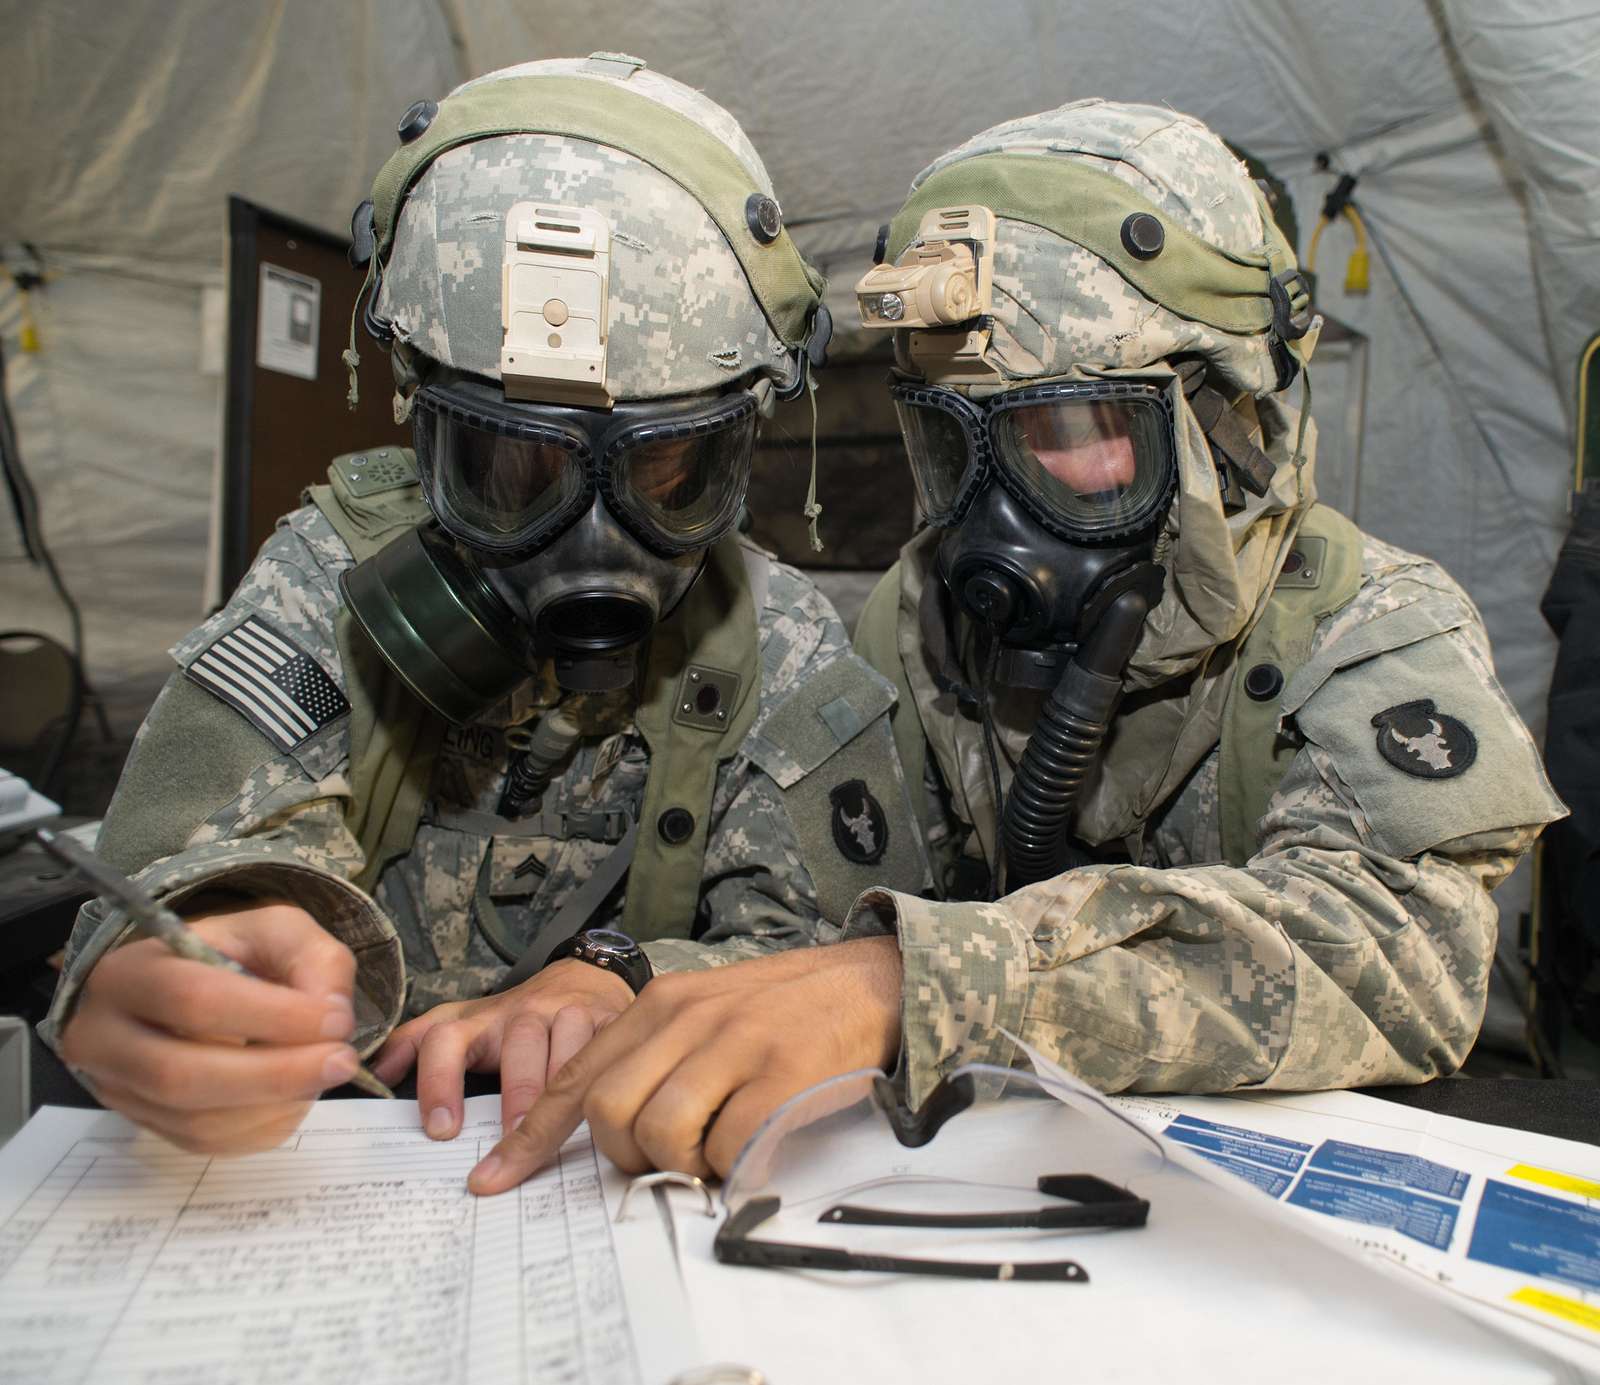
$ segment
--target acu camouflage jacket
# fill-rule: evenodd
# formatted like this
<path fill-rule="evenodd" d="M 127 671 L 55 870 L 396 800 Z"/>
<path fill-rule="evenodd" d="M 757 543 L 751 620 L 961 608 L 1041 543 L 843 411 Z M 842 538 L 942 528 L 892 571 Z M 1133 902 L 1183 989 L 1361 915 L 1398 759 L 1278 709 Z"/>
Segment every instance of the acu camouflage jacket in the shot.
<path fill-rule="evenodd" d="M 205 890 L 292 898 L 350 946 L 358 958 L 357 1047 L 370 1052 L 398 1020 L 444 1001 L 481 996 L 508 970 L 474 918 L 481 876 L 505 931 L 525 940 L 592 874 L 619 834 L 564 833 L 562 822 L 607 823 L 638 811 L 649 767 L 649 750 L 633 723 L 630 693 L 566 697 L 561 706 L 583 730 L 572 757 L 528 811 L 550 825 L 548 835 L 493 830 L 510 761 L 507 728 L 528 724 L 559 696 L 553 685 L 535 678 L 480 722 L 447 731 L 412 849 L 384 868 L 370 896 L 352 883 L 365 861 L 350 829 L 349 719 L 335 629 L 339 574 L 352 563 L 349 549 L 320 510 L 308 505 L 285 517 L 226 606 L 171 650 L 179 666 L 140 730 L 98 840 L 100 852 L 173 907 Z M 737 753 L 716 771 L 710 815 L 697 913 L 669 924 L 646 949 L 657 970 L 697 968 L 839 937 L 839 922 L 857 892 L 888 877 L 913 891 L 927 883 L 926 864 L 887 726 L 894 689 L 851 651 L 845 630 L 827 600 L 798 572 L 753 551 L 747 565 L 768 570 L 755 584 L 761 707 Z M 227 650 L 230 637 L 275 641 L 295 659 L 298 705 L 315 730 L 263 728 L 198 676 L 209 651 Z M 87 974 L 129 929 L 123 913 L 98 900 L 84 906 L 68 944 L 66 968 L 41 1034 L 56 1045 Z M 617 926 L 627 882 L 589 923 Z M 848 692 L 825 706 L 811 707 L 808 691 Z M 849 830 L 871 802 L 878 816 Z"/>
<path fill-rule="evenodd" d="M 1350 530 L 1361 549 L 1356 595 L 1314 625 L 1306 660 L 1275 690 L 1278 735 L 1289 737 L 1288 765 L 1244 849 L 1227 855 L 1217 744 L 1201 754 L 1178 792 L 1152 807 L 1132 839 L 1129 863 L 1089 865 L 988 903 L 938 902 L 883 888 L 861 897 L 847 920 L 846 937 L 897 932 L 904 966 L 902 1062 L 912 1102 L 920 1102 L 947 1071 L 965 1062 L 1009 1063 L 1016 1033 L 1104 1091 L 1220 1092 L 1238 1088 L 1314 1089 L 1421 1082 L 1460 1066 L 1480 1028 L 1499 922 L 1490 895 L 1547 823 L 1564 815 L 1531 738 L 1495 679 L 1481 617 L 1441 567 Z M 988 811 L 981 838 L 994 840 L 993 803 L 979 749 L 952 757 L 945 747 L 980 735 L 973 723 L 928 740 L 929 837 L 979 849 L 963 807 Z M 932 549 L 913 540 L 879 593 L 898 602 L 898 651 L 920 648 L 912 589 L 926 573 Z M 897 716 L 958 717 L 952 697 L 905 696 L 909 678 L 879 643 L 861 648 L 903 688 Z"/>

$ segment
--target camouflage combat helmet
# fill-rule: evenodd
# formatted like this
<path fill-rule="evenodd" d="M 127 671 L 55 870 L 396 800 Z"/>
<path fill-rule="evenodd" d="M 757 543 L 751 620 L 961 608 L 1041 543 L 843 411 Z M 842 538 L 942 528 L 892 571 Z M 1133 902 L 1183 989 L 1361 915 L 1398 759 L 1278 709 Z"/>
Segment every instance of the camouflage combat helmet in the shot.
<path fill-rule="evenodd" d="M 993 210 L 991 333 L 983 354 L 1002 388 L 1008 380 L 1061 376 L 1078 370 L 1131 369 L 1180 356 L 1200 355 L 1227 386 L 1258 396 L 1281 390 L 1294 376 L 1314 340 L 1308 294 L 1292 253 L 1248 171 L 1204 124 L 1166 108 L 1085 100 L 995 126 L 939 158 L 914 178 L 910 196 L 888 231 L 886 262 L 901 256 L 930 209 L 973 203 Z M 905 365 L 906 332 L 896 332 Z"/>
<path fill-rule="evenodd" d="M 1243 636 L 1262 614 L 1301 520 L 1315 500 L 1316 427 L 1285 390 L 1307 365 L 1319 326 L 1293 253 L 1249 171 L 1204 124 L 1168 108 L 1088 99 L 994 126 L 937 159 L 920 174 L 884 236 L 878 266 L 855 286 L 864 326 L 892 329 L 901 372 L 976 398 L 1044 380 L 1175 376 L 1182 383 L 1176 418 L 1177 486 L 1153 552 L 1167 579 L 1124 675 L 1125 688 L 1151 688 L 1206 666 L 1211 651 Z M 1106 761 L 1120 782 L 1141 783 L 1152 776 L 1123 769 L 1141 745 L 1165 754 L 1177 733 L 1174 725 L 1132 735 L 1135 724 L 1189 716 L 1184 734 L 1203 738 L 1215 724 L 1226 680 L 1206 670 L 1187 694 L 1124 710 Z M 879 300 L 897 270 L 907 287 L 887 314 Z M 962 268 L 968 273 L 972 302 L 952 281 Z M 924 283 L 914 285 L 905 270 L 920 257 Z"/>
<path fill-rule="evenodd" d="M 622 55 L 596 54 L 589 58 L 528 62 L 467 82 L 437 104 L 419 101 L 401 123 L 402 144 L 378 174 L 365 225 L 357 212 L 356 245 L 371 251 L 369 328 L 392 335 L 402 364 L 416 353 L 452 369 L 499 382 L 508 335 L 502 315 L 502 274 L 514 236 L 506 219 L 516 206 L 591 209 L 603 221 L 605 303 L 599 315 L 604 393 L 596 402 L 684 395 L 768 377 L 781 394 L 799 387 L 807 344 L 817 323 L 822 279 L 801 258 L 787 234 L 763 164 L 733 117 L 707 97 Z M 551 344 L 578 325 L 546 314 Z M 547 324 L 534 323 L 542 346 Z"/>

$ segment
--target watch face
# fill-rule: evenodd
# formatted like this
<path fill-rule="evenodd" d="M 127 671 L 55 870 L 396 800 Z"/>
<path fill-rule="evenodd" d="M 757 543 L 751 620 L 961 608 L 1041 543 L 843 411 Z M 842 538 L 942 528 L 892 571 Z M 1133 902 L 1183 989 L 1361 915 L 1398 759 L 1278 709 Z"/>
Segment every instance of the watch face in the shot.
<path fill-rule="evenodd" d="M 551 960 L 574 958 L 616 974 L 628 984 L 636 995 L 654 974 L 647 956 L 629 936 L 619 931 L 599 928 L 584 930 L 571 937 L 551 954 Z"/>

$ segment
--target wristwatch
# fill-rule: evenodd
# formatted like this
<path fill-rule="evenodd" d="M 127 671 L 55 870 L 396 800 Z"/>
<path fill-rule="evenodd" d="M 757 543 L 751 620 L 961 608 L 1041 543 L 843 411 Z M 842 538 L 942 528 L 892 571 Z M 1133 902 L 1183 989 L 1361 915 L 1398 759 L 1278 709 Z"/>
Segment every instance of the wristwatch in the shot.
<path fill-rule="evenodd" d="M 566 958 L 576 958 L 619 975 L 637 996 L 654 973 L 647 956 L 631 938 L 619 931 L 604 929 L 587 929 L 556 945 L 545 965 Z"/>

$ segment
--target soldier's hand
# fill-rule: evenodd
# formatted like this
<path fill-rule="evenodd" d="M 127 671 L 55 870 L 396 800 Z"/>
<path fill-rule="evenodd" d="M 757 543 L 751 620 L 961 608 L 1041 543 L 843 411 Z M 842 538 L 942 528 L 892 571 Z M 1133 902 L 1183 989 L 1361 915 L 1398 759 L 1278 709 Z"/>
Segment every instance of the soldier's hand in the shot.
<path fill-rule="evenodd" d="M 598 1147 L 622 1169 L 633 1174 L 655 1166 L 700 1175 L 725 1174 L 750 1134 L 785 1100 L 826 1078 L 857 1069 L 891 1065 L 898 1051 L 901 963 L 895 939 L 877 938 L 793 951 L 701 972 L 656 975 L 628 1009 L 568 1062 L 519 1126 L 501 1140 L 469 1177 L 470 1191 L 491 1195 L 515 1186 L 550 1160 L 579 1122 L 586 1118 Z"/>
<path fill-rule="evenodd" d="M 426 1133 L 434 1139 L 451 1139 L 461 1130 L 465 1071 L 500 1071 L 502 1128 L 511 1131 L 569 1059 L 634 1000 L 633 991 L 621 977 L 578 959 L 564 959 L 551 964 L 512 990 L 484 999 L 443 1004 L 396 1029 L 372 1065 L 375 1076 L 392 1085 L 416 1064 L 418 1102 Z"/>
<path fill-rule="evenodd" d="M 298 906 L 278 901 L 254 901 L 189 920 L 199 936 L 256 974 L 248 978 L 178 956 L 156 939 L 141 939 L 112 951 L 94 967 L 62 1039 L 62 1056 L 89 1077 L 101 1102 L 182 1148 L 203 1153 L 241 1153 L 271 1148 L 292 1133 L 320 1092 L 349 1080 L 359 1060 L 347 1041 L 355 1029 L 351 994 L 357 966 L 352 953 Z"/>

